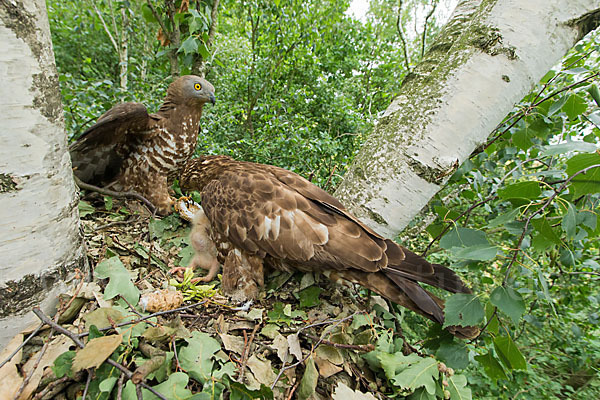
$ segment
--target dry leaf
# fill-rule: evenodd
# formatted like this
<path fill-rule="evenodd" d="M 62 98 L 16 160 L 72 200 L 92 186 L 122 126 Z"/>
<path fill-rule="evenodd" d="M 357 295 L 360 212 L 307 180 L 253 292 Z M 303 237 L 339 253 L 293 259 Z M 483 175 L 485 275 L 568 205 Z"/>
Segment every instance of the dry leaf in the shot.
<path fill-rule="evenodd" d="M 19 350 L 10 361 L 0 368 L 0 398 L 5 399 L 13 399 L 17 392 L 23 380 L 19 374 L 16 365 L 21 362 L 22 350 Z M 0 360 L 5 360 L 23 341 L 23 334 L 17 334 L 7 345 L 0 354 Z"/>
<path fill-rule="evenodd" d="M 275 338 L 271 347 L 276 349 L 278 356 L 282 362 L 290 362 L 291 358 L 289 352 L 289 344 L 286 338 L 282 334 L 278 334 Z"/>
<path fill-rule="evenodd" d="M 272 369 L 271 364 L 268 360 L 264 361 L 260 359 L 254 354 L 248 359 L 247 364 L 248 368 L 250 369 L 257 380 L 262 384 L 269 386 L 274 382 L 276 376 Z"/>
<path fill-rule="evenodd" d="M 37 367 L 34 371 L 33 367 L 39 356 L 39 352 L 32 355 L 31 357 L 23 367 L 24 374 L 32 374 L 29 384 L 25 387 L 19 399 L 20 400 L 29 399 L 38 386 L 43 374 L 44 369 L 49 366 L 53 365 L 55 359 L 64 352 L 68 351 L 70 346 L 74 343 L 70 339 L 62 335 L 55 338 L 50 342 Z"/>
<path fill-rule="evenodd" d="M 120 311 L 117 310 L 110 307 L 101 307 L 83 316 L 85 323 L 85 328 L 88 332 L 92 325 L 94 325 L 99 329 L 107 328 L 111 327 L 113 323 L 117 323 L 124 318 Z"/>
<path fill-rule="evenodd" d="M 346 385 L 340 381 L 337 386 L 332 396 L 332 400 L 377 400 L 372 394 L 368 393 L 363 393 L 359 391 L 355 391 L 350 388 Z"/>
<path fill-rule="evenodd" d="M 344 369 L 336 365 L 329 361 L 329 360 L 318 357 L 315 356 L 315 362 L 317 365 L 319 373 L 322 377 L 327 378 L 336 374 Z"/>
<path fill-rule="evenodd" d="M 289 346 L 289 353 L 293 355 L 297 358 L 298 361 L 302 360 L 303 356 L 302 357 L 302 352 L 298 336 L 298 334 L 292 334 L 287 337 L 287 339 Z"/>
<path fill-rule="evenodd" d="M 245 344 L 243 338 L 237 336 L 225 334 L 219 334 L 220 337 L 226 350 L 234 352 L 241 355 L 243 353 Z"/>
<path fill-rule="evenodd" d="M 84 369 L 91 368 L 97 368 L 115 351 L 122 341 L 122 336 L 118 334 L 95 338 L 90 340 L 83 349 L 79 350 L 73 359 L 72 370 L 75 373 Z"/>

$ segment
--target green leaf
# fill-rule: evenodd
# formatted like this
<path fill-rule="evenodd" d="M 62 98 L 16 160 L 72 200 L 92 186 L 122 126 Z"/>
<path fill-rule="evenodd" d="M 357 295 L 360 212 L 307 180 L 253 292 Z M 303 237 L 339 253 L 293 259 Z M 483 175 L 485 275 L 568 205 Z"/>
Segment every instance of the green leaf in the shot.
<path fill-rule="evenodd" d="M 592 84 L 587 90 L 590 95 L 593 99 L 598 107 L 600 107 L 600 91 L 597 85 L 596 84 Z"/>
<path fill-rule="evenodd" d="M 452 295 L 446 300 L 446 304 L 444 312 L 445 316 L 443 327 L 455 325 L 462 326 L 473 326 L 483 321 L 485 315 L 483 307 L 476 296 L 471 294 L 458 293 Z"/>
<path fill-rule="evenodd" d="M 188 345 L 180 350 L 178 354 L 180 363 L 183 369 L 187 371 L 192 378 L 201 383 L 204 383 L 210 380 L 214 363 L 212 359 L 213 355 L 221 348 L 218 342 L 207 334 L 202 332 L 194 331 L 191 338 L 186 340 Z"/>
<path fill-rule="evenodd" d="M 142 15 L 145 20 L 149 22 L 154 23 L 158 22 L 154 16 L 150 7 L 147 3 L 143 3 L 141 7 L 141 9 Z"/>
<path fill-rule="evenodd" d="M 493 290 L 490 296 L 490 302 L 497 307 L 501 311 L 510 317 L 514 324 L 517 324 L 520 318 L 525 311 L 525 304 L 520 293 L 516 292 L 513 288 L 509 287 L 499 286 Z"/>
<path fill-rule="evenodd" d="M 300 302 L 299 306 L 302 308 L 308 308 L 316 306 L 320 304 L 319 296 L 322 290 L 320 287 L 313 285 L 302 290 L 298 293 Z"/>
<path fill-rule="evenodd" d="M 436 380 L 439 376 L 439 372 L 436 360 L 432 358 L 428 357 L 426 358 L 422 358 L 417 362 L 411 365 L 402 371 L 391 380 L 396 385 L 406 389 L 416 389 L 424 386 L 428 393 L 435 394 L 436 390 Z"/>
<path fill-rule="evenodd" d="M 551 226 L 545 217 L 534 219 L 530 222 L 536 230 L 538 232 L 547 239 L 558 245 L 562 244 L 561 243 L 560 237 L 556 234 Z"/>
<path fill-rule="evenodd" d="M 548 156 L 566 153 L 571 151 L 588 152 L 595 152 L 599 148 L 593 143 L 589 143 L 581 141 L 569 141 L 571 142 L 560 143 L 560 144 L 544 146 L 544 148 L 540 154 Z"/>
<path fill-rule="evenodd" d="M 406 398 L 409 400 L 436 400 L 438 397 L 435 395 L 429 394 L 426 389 L 423 387 L 416 390 Z M 347 399 L 350 400 L 352 399 Z"/>
<path fill-rule="evenodd" d="M 164 382 L 153 387 L 157 392 L 163 395 L 168 399 L 187 399 L 192 396 L 192 392 L 187 387 L 189 379 L 188 375 L 183 372 L 175 372 L 169 376 L 169 378 Z M 146 389 L 143 389 L 143 400 L 158 400 L 159 398 Z"/>
<path fill-rule="evenodd" d="M 516 208 L 507 213 L 502 214 L 493 219 L 488 223 L 488 227 L 491 228 L 506 224 L 506 223 L 514 221 L 516 219 L 520 212 L 520 208 Z"/>
<path fill-rule="evenodd" d="M 104 298 L 108 300 L 120 295 L 124 297 L 127 301 L 133 305 L 137 305 L 140 295 L 139 291 L 132 282 L 131 278 L 131 274 L 123 265 L 118 256 L 115 256 L 108 259 L 104 260 L 97 265 L 95 271 L 96 276 L 102 279 L 108 278 L 109 282 L 104 292 Z"/>
<path fill-rule="evenodd" d="M 99 388 L 101 392 L 111 392 L 118 379 L 117 377 L 108 377 L 99 383 Z"/>
<path fill-rule="evenodd" d="M 400 372 L 407 368 L 407 367 L 420 361 L 421 357 L 414 353 L 412 353 L 405 357 L 401 352 L 395 353 L 379 352 L 376 356 L 380 363 L 381 368 L 383 369 L 387 377 L 391 380 Z"/>
<path fill-rule="evenodd" d="M 533 144 L 531 140 L 530 139 L 532 135 L 528 134 L 528 130 L 522 129 L 520 130 L 515 132 L 512 136 L 512 140 L 515 145 L 516 146 L 522 150 L 525 151 L 530 148 Z"/>
<path fill-rule="evenodd" d="M 567 100 L 569 96 L 565 95 L 553 103 L 552 104 L 549 108 L 548 114 L 546 114 L 550 117 L 557 112 L 563 107 Z"/>
<path fill-rule="evenodd" d="M 448 384 L 447 390 L 450 392 L 450 400 L 471 400 L 472 396 L 471 389 L 467 387 L 467 379 L 465 375 L 454 375 L 447 378 Z"/>
<path fill-rule="evenodd" d="M 63 353 L 57 357 L 53 364 L 52 369 L 55 374 L 57 378 L 61 378 L 67 375 L 72 376 L 71 370 L 73 359 L 77 353 L 74 351 L 68 351 Z"/>
<path fill-rule="evenodd" d="M 178 52 L 184 52 L 184 54 L 197 53 L 199 41 L 198 40 L 195 36 L 190 36 L 183 42 L 178 50 Z"/>
<path fill-rule="evenodd" d="M 570 120 L 573 120 L 583 113 L 587 110 L 587 103 L 584 98 L 576 94 L 571 94 L 566 101 L 562 108 L 562 110 L 566 113 Z"/>
<path fill-rule="evenodd" d="M 561 225 L 565 232 L 568 238 L 574 238 L 576 233 L 577 219 L 577 211 L 572 203 L 566 203 L 568 204 L 566 213 L 563 217 Z"/>
<path fill-rule="evenodd" d="M 498 248 L 495 246 L 488 244 L 482 244 L 473 246 L 461 248 L 453 248 L 457 250 L 451 252 L 454 256 L 461 259 L 483 261 L 491 260 L 495 258 L 497 254 Z"/>
<path fill-rule="evenodd" d="M 527 364 L 525 359 L 510 337 L 511 336 L 501 336 L 495 338 L 493 342 L 494 343 L 494 347 L 501 361 L 507 368 L 511 369 L 526 370 L 527 368 Z"/>
<path fill-rule="evenodd" d="M 448 366 L 455 369 L 462 369 L 466 368 L 469 364 L 469 359 L 468 350 L 464 342 L 457 342 L 446 342 L 442 343 L 436 352 L 436 358 L 440 359 Z"/>
<path fill-rule="evenodd" d="M 79 217 L 82 218 L 95 212 L 95 208 L 89 204 L 89 203 L 82 200 L 80 200 L 78 204 Z"/>
<path fill-rule="evenodd" d="M 258 390 L 252 390 L 248 388 L 244 385 L 240 383 L 230 380 L 228 384 L 231 392 L 230 400 L 243 400 L 262 399 L 266 400 L 273 399 L 273 393 L 271 389 L 262 384 Z M 210 397 L 211 399 L 214 397 Z"/>
<path fill-rule="evenodd" d="M 198 46 L 198 50 L 203 59 L 205 59 L 206 60 L 210 58 L 210 53 L 206 45 L 203 41 L 201 41 Z"/>
<path fill-rule="evenodd" d="M 480 363 L 484 367 L 484 371 L 488 377 L 495 381 L 498 379 L 508 379 L 503 367 L 497 359 L 493 356 L 491 352 L 489 352 L 484 355 L 478 355 L 473 358 Z"/>
<path fill-rule="evenodd" d="M 500 198 L 504 199 L 517 198 L 522 198 L 530 200 L 538 198 L 541 193 L 541 190 L 538 182 L 532 181 L 527 181 L 525 182 L 521 182 L 509 185 L 498 190 L 498 194 Z"/>
<path fill-rule="evenodd" d="M 105 209 L 108 211 L 111 211 L 113 207 L 113 200 L 111 196 L 104 196 Z"/>
<path fill-rule="evenodd" d="M 301 400 L 306 400 L 315 393 L 316 388 L 318 380 L 319 374 L 312 356 L 307 359 L 306 363 L 306 367 L 301 381 L 298 390 L 298 398 Z"/>
<path fill-rule="evenodd" d="M 574 196 L 580 196 L 586 194 L 592 194 L 600 192 L 600 167 L 590 168 L 586 173 L 580 173 L 573 178 L 570 183 L 570 187 L 573 191 Z M 568 159 L 566 172 L 569 177 L 573 176 L 578 172 L 594 165 L 600 164 L 600 154 L 596 153 L 589 154 L 580 154 Z"/>
<path fill-rule="evenodd" d="M 485 315 L 487 326 L 487 331 L 494 335 L 498 335 L 499 331 L 499 322 L 497 316 L 493 313 L 496 309 L 488 300 L 485 307 Z"/>
<path fill-rule="evenodd" d="M 442 237 L 440 241 L 440 246 L 445 249 L 450 249 L 454 247 L 466 247 L 478 245 L 489 245 L 489 243 L 484 232 L 480 230 L 460 227 L 455 227 Z"/>

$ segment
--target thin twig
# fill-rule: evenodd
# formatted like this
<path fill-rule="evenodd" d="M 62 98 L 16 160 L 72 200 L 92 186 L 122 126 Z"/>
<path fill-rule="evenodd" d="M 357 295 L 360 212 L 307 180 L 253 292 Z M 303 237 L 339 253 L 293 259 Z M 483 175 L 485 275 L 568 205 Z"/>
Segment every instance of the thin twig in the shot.
<path fill-rule="evenodd" d="M 53 331 L 51 331 L 42 348 L 39 352 L 39 356 L 34 363 L 31 369 L 21 384 L 17 392 L 14 397 L 14 400 L 19 399 L 22 393 L 25 388 L 29 383 L 34 374 L 34 372 L 38 367 L 41 360 L 48 348 L 50 342 L 53 336 Z"/>
<path fill-rule="evenodd" d="M 86 400 L 87 395 L 91 381 L 92 375 L 92 369 L 88 369 L 87 372 L 87 376 L 86 383 L 82 397 L 82 400 Z"/>
<path fill-rule="evenodd" d="M 248 341 L 247 345 L 246 345 L 242 356 L 241 365 L 238 377 L 238 382 L 242 383 L 249 355 L 254 339 L 256 333 L 261 324 L 257 323 L 255 325 L 253 330 Z"/>
<path fill-rule="evenodd" d="M 510 129 L 531 110 L 551 98 L 580 84 L 585 82 L 600 75 L 600 72 L 597 72 L 579 81 L 569 85 L 556 91 L 552 93 L 540 100 L 532 104 L 524 109 L 526 111 L 521 111 L 514 115 L 509 118 L 513 118 L 516 116 L 518 117 L 513 123 L 497 135 L 491 140 L 486 143 L 479 152 L 471 154 L 470 158 L 471 157 L 486 149 L 490 146 L 497 140 L 501 137 Z M 496 128 L 495 130 L 500 129 Z"/>
<path fill-rule="evenodd" d="M 507 267 L 504 279 L 503 278 L 502 286 L 505 286 L 508 279 L 510 275 L 511 269 L 515 262 L 518 256 L 523 241 L 527 233 L 528 228 L 529 224 L 533 218 L 537 215 L 542 213 L 552 202 L 557 195 L 564 190 L 571 181 L 578 175 L 587 173 L 590 170 L 594 168 L 600 168 L 600 164 L 594 164 L 583 169 L 575 173 L 566 179 L 564 183 L 556 190 L 540 208 L 533 213 L 526 219 L 525 224 L 523 228 L 522 233 L 513 252 L 511 259 Z"/>
<path fill-rule="evenodd" d="M 35 395 L 34 400 L 40 400 L 46 396 L 48 394 L 55 388 L 71 379 L 69 376 L 65 376 L 61 378 L 49 383 L 44 389 Z"/>
<path fill-rule="evenodd" d="M 164 315 L 189 309 L 202 305 L 208 302 L 210 300 L 206 299 L 191 305 L 184 306 L 171 310 L 157 312 L 136 320 L 120 323 L 115 325 L 115 327 L 119 327 L 131 325 L 139 323 L 154 317 Z M 90 332 L 85 332 L 78 335 L 78 338 L 82 338 L 88 336 Z M 111 326 L 107 328 L 102 328 L 98 331 L 105 331 L 113 329 Z"/>
<path fill-rule="evenodd" d="M 79 339 L 78 335 L 71 332 L 52 320 L 42 312 L 39 307 L 34 307 L 32 311 L 43 323 L 49 325 L 53 330 L 66 336 L 72 340 L 79 348 L 84 348 L 85 346 L 83 342 Z M 131 379 L 133 373 L 128 369 L 119 363 L 109 358 L 104 361 L 110 365 L 116 368 L 126 375 L 127 379 Z M 148 385 L 142 382 L 143 383 L 138 384 L 148 390 L 158 397 L 163 400 L 167 400 L 164 396 Z"/>
<path fill-rule="evenodd" d="M 337 348 L 346 349 L 364 352 L 368 352 L 372 351 L 376 348 L 373 344 L 361 345 L 354 345 L 338 343 L 332 342 L 328 340 L 323 339 L 323 341 L 320 337 L 302 332 L 301 334 L 311 339 L 316 341 L 321 340 L 322 344 L 331 346 Z"/>
<path fill-rule="evenodd" d="M 136 199 L 140 201 L 147 206 L 150 212 L 154 215 L 156 212 L 156 208 L 150 201 L 140 194 L 136 192 L 132 191 L 121 192 L 95 186 L 84 182 L 75 175 L 73 175 L 75 182 L 80 189 L 96 192 L 101 194 L 118 198 L 132 198 Z"/>
<path fill-rule="evenodd" d="M 45 324 L 40 324 L 19 346 L 3 361 L 0 364 L 0 369 L 7 363 L 37 334 L 41 329 L 44 325 Z"/>
<path fill-rule="evenodd" d="M 429 20 L 435 11 L 437 7 L 438 3 L 438 1 L 434 1 L 432 9 L 430 11 L 425 18 L 423 31 L 422 36 L 421 57 L 422 58 L 424 57 L 426 40 L 426 36 L 428 20 Z"/>

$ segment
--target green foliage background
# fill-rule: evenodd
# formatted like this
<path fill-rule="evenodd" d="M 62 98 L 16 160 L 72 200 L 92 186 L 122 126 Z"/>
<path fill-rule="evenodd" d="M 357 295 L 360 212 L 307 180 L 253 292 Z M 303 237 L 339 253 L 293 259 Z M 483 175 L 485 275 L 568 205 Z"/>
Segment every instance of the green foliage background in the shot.
<path fill-rule="evenodd" d="M 428 249 L 429 258 L 456 269 L 473 286 L 475 296 L 455 295 L 448 300 L 447 319 L 453 323 L 485 325 L 485 333 L 475 341 L 462 343 L 411 313 L 396 310 L 409 343 L 426 338 L 421 347 L 464 375 L 474 398 L 600 398 L 599 368 L 600 362 L 600 262 L 599 221 L 600 163 L 600 93 L 597 86 L 599 58 L 598 34 L 592 33 L 573 49 L 512 112 L 450 180 L 447 186 L 429 204 L 429 213 L 414 221 L 406 239 L 414 249 Z M 406 1 L 398 19 L 396 1 L 374 0 L 365 22 L 346 15 L 350 1 L 239 1 L 223 0 L 220 5 L 216 38 L 210 47 L 202 50 L 210 24 L 209 3 L 190 2 L 200 13 L 182 12 L 178 20 L 184 37 L 178 51 L 181 74 L 191 72 L 195 56 L 207 59 L 207 78 L 217 89 L 217 105 L 204 110 L 197 154 L 227 154 L 239 159 L 278 165 L 297 172 L 332 191 L 379 114 L 386 108 L 411 66 L 421 58 L 422 31 L 410 35 L 405 27 L 406 60 L 396 22 L 406 27 L 414 24 L 413 9 L 430 11 L 429 1 Z M 48 0 L 48 8 L 69 136 L 76 137 L 92 121 L 118 101 L 139 101 L 156 111 L 171 79 L 167 51 L 155 37 L 159 27 L 142 2 L 95 2 L 100 12 L 119 29 L 123 10 L 129 18 L 128 89 L 119 90 L 119 59 L 98 16 L 89 2 Z M 390 343 L 378 347 L 372 366 L 397 394 L 406 394 L 395 371 L 389 374 L 389 361 L 399 352 Z M 438 14 L 433 13 L 424 36 L 428 45 L 439 28 Z M 436 398 L 420 386 L 412 396 Z"/>

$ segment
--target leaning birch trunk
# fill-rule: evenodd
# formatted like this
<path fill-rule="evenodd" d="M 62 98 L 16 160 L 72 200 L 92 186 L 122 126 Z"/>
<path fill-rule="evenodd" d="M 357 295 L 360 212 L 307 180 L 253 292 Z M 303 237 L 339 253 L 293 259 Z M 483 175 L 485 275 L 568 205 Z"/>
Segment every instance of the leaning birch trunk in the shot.
<path fill-rule="evenodd" d="M 0 350 L 11 337 L 36 320 L 30 310 L 38 304 L 48 313 L 54 310 L 58 291 L 65 289 L 65 284 L 73 275 L 74 268 L 79 268 L 84 272 L 87 265 L 79 228 L 78 199 L 74 185 L 64 129 L 62 108 L 45 4 L 45 0 L 0 0 L 0 107 L 2 114 L 0 118 Z"/>
<path fill-rule="evenodd" d="M 377 231 L 390 237 L 398 234 L 442 187 L 458 166 L 482 143 L 513 107 L 566 52 L 589 31 L 597 27 L 600 19 L 600 2 L 592 0 L 462 0 L 423 61 L 403 82 L 399 95 L 393 100 L 357 156 L 335 194 L 352 212 Z"/>

